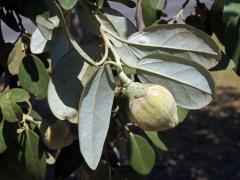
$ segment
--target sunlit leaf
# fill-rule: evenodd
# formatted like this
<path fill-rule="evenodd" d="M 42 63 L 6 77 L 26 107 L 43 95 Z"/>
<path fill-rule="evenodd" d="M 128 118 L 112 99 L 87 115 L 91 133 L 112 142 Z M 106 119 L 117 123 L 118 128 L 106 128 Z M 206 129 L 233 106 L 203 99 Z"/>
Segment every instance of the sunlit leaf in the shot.
<path fill-rule="evenodd" d="M 36 18 L 36 20 L 38 28 L 45 39 L 50 40 L 52 39 L 52 33 L 54 28 L 58 27 L 59 23 L 59 20 L 57 16 L 52 17 L 48 19 L 42 16 L 38 15 Z"/>
<path fill-rule="evenodd" d="M 183 58 L 166 54 L 152 54 L 144 58 L 137 64 L 141 69 L 137 69 L 137 73 L 140 80 L 145 83 L 156 84 L 162 85 L 168 89 L 173 95 L 178 105 L 185 108 L 190 109 L 198 109 L 203 107 L 210 103 L 215 93 L 215 87 L 214 82 L 210 74 L 204 67 L 193 61 L 188 60 Z"/>
<path fill-rule="evenodd" d="M 226 23 L 230 21 L 234 18 L 240 15 L 240 10 L 239 12 L 240 6 L 240 4 L 238 0 L 224 0 L 224 6 L 223 13 L 223 17 L 222 17 L 224 22 Z"/>
<path fill-rule="evenodd" d="M 80 149 L 83 156 L 86 162 L 91 169 L 96 169 L 100 159 L 102 153 L 103 147 L 108 130 L 109 127 L 111 111 L 113 102 L 114 94 L 114 84 L 112 75 L 110 69 L 104 68 L 100 68 L 91 79 L 87 85 L 84 89 L 81 99 L 80 105 L 79 116 L 79 133 Z"/>
<path fill-rule="evenodd" d="M 201 31 L 190 26 L 186 25 L 178 24 L 172 25 L 160 25 L 147 28 L 142 31 L 132 34 L 128 39 L 129 46 L 133 49 L 133 52 L 137 57 L 142 58 L 145 56 L 154 52 L 164 53 L 168 53 L 173 55 L 190 59 L 199 63 L 209 69 L 215 66 L 218 62 L 221 56 L 219 49 L 212 39 L 208 35 Z"/>
<path fill-rule="evenodd" d="M 47 89 L 49 80 L 49 76 L 46 70 L 44 65 L 38 57 L 33 55 L 29 55 L 22 59 L 22 61 L 19 70 L 19 79 L 21 86 L 31 92 L 37 99 L 42 99 L 46 97 L 47 95 Z"/>
<path fill-rule="evenodd" d="M 178 106 L 177 108 L 178 118 L 179 122 L 183 122 L 186 118 L 189 112 L 189 110 L 187 109 L 181 108 L 183 107 Z"/>
<path fill-rule="evenodd" d="M 41 33 L 38 28 L 36 28 L 32 35 L 31 40 L 30 46 L 31 52 L 35 54 L 39 54 L 47 50 L 48 46 L 47 48 L 47 39 L 45 39 Z"/>
<path fill-rule="evenodd" d="M 76 5 L 77 1 L 78 0 L 58 0 L 61 6 L 64 10 L 70 10 L 71 9 Z"/>
<path fill-rule="evenodd" d="M 4 119 L 5 119 L 10 122 L 15 122 L 20 118 L 22 117 L 22 111 L 19 105 L 15 104 L 18 102 L 23 102 L 28 101 L 30 97 L 27 91 L 23 90 L 25 89 L 14 88 L 4 92 L 5 93 L 0 94 L 0 106 Z"/>
<path fill-rule="evenodd" d="M 164 143 L 159 137 L 157 132 L 151 131 L 145 131 L 146 134 L 155 146 L 159 148 L 159 149 L 163 151 L 167 151 L 168 149 L 167 147 Z"/>
<path fill-rule="evenodd" d="M 134 170 L 140 174 L 144 175 L 149 174 L 153 167 L 154 167 L 155 161 L 155 153 L 151 146 L 147 141 L 147 140 L 142 137 L 141 136 L 130 133 L 129 145 L 128 146 L 129 154 L 128 152 L 129 160 L 130 164 Z"/>

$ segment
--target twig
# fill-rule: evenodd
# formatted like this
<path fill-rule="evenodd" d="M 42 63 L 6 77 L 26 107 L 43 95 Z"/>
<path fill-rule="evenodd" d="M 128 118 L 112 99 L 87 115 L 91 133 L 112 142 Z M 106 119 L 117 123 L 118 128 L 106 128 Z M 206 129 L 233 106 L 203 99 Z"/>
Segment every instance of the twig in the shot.
<path fill-rule="evenodd" d="M 136 5 L 136 10 L 135 17 L 137 30 L 140 31 L 141 27 L 141 4 L 142 0 L 137 0 Z"/>

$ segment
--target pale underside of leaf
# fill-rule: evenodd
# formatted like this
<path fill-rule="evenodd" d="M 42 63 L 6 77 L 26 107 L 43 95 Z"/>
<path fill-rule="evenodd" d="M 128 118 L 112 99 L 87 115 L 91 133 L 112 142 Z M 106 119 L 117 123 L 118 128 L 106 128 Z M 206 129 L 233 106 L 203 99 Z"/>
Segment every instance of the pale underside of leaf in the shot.
<path fill-rule="evenodd" d="M 46 48 L 47 43 L 47 39 L 45 39 L 41 33 L 38 28 L 36 28 L 32 35 L 30 45 L 31 52 L 35 54 L 39 54 L 45 51 L 47 47 Z"/>
<path fill-rule="evenodd" d="M 185 108 L 190 109 L 198 109 L 203 107 L 210 103 L 215 93 L 215 87 L 214 82 L 211 76 L 207 70 L 203 67 L 195 62 L 184 59 L 178 57 L 172 58 L 172 56 L 167 54 L 154 54 L 146 57 L 139 62 L 138 65 L 141 68 L 137 68 L 137 73 L 140 80 L 145 83 L 159 84 L 167 88 L 173 95 L 178 105 Z"/>
<path fill-rule="evenodd" d="M 109 126 L 110 120 L 111 111 L 114 95 L 113 81 L 112 77 L 111 72 L 102 68 L 98 70 L 85 88 L 82 95 L 79 114 L 79 133 L 80 149 L 83 156 L 88 165 L 92 169 L 96 169 L 97 166 L 100 159 L 103 147 Z"/>
<path fill-rule="evenodd" d="M 219 48 L 217 46 L 214 42 L 207 34 L 187 25 L 177 24 L 175 25 L 163 25 L 155 26 L 147 28 L 142 31 L 132 34 L 128 39 L 128 44 L 133 50 L 137 57 L 142 58 L 145 56 L 157 51 L 160 52 L 168 53 L 182 57 L 188 58 L 201 64 L 207 68 L 211 68 L 217 64 L 221 57 Z"/>
<path fill-rule="evenodd" d="M 83 87 L 82 83 L 80 78 L 82 77 L 85 71 L 84 61 L 78 56 L 75 50 L 73 50 L 64 55 L 55 67 L 48 87 L 48 101 L 50 108 L 55 116 L 61 120 L 69 119 L 72 123 L 73 122 L 77 123 L 77 113 L 78 105 L 81 94 Z"/>

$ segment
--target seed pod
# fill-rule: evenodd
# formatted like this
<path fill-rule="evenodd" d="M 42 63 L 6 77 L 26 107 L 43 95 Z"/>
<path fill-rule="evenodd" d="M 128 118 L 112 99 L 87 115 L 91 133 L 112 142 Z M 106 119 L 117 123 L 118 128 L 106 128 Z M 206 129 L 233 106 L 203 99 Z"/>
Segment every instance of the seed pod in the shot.
<path fill-rule="evenodd" d="M 44 144 L 50 149 L 56 150 L 60 149 L 69 145 L 73 142 L 73 137 L 67 124 L 63 121 L 57 121 L 52 124 L 44 124 L 45 122 L 44 120 L 40 128 L 40 130 Z"/>
<path fill-rule="evenodd" d="M 146 85 L 136 82 L 131 81 L 127 84 L 125 92 L 129 98 L 129 106 L 130 114 L 134 122 L 141 128 L 148 131 L 162 131 L 170 129 L 175 127 L 179 123 L 177 113 L 177 106 L 175 101 L 171 93 L 164 87 L 159 85 L 153 84 L 146 84 Z"/>

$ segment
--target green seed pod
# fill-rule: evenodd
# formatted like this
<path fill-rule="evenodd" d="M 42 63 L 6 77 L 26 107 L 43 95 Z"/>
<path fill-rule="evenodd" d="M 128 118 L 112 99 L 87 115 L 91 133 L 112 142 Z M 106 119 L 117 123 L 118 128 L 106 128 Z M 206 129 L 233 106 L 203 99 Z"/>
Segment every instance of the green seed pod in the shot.
<path fill-rule="evenodd" d="M 177 106 L 175 101 L 171 93 L 164 87 L 159 85 L 153 84 L 147 84 L 145 85 L 140 83 L 127 80 L 128 81 L 123 81 L 126 86 L 125 92 L 129 99 L 129 106 L 130 114 L 134 122 L 141 128 L 148 131 L 162 131 L 170 129 L 175 127 L 179 123 L 177 113 Z M 123 77 L 125 75 L 119 75 Z"/>

